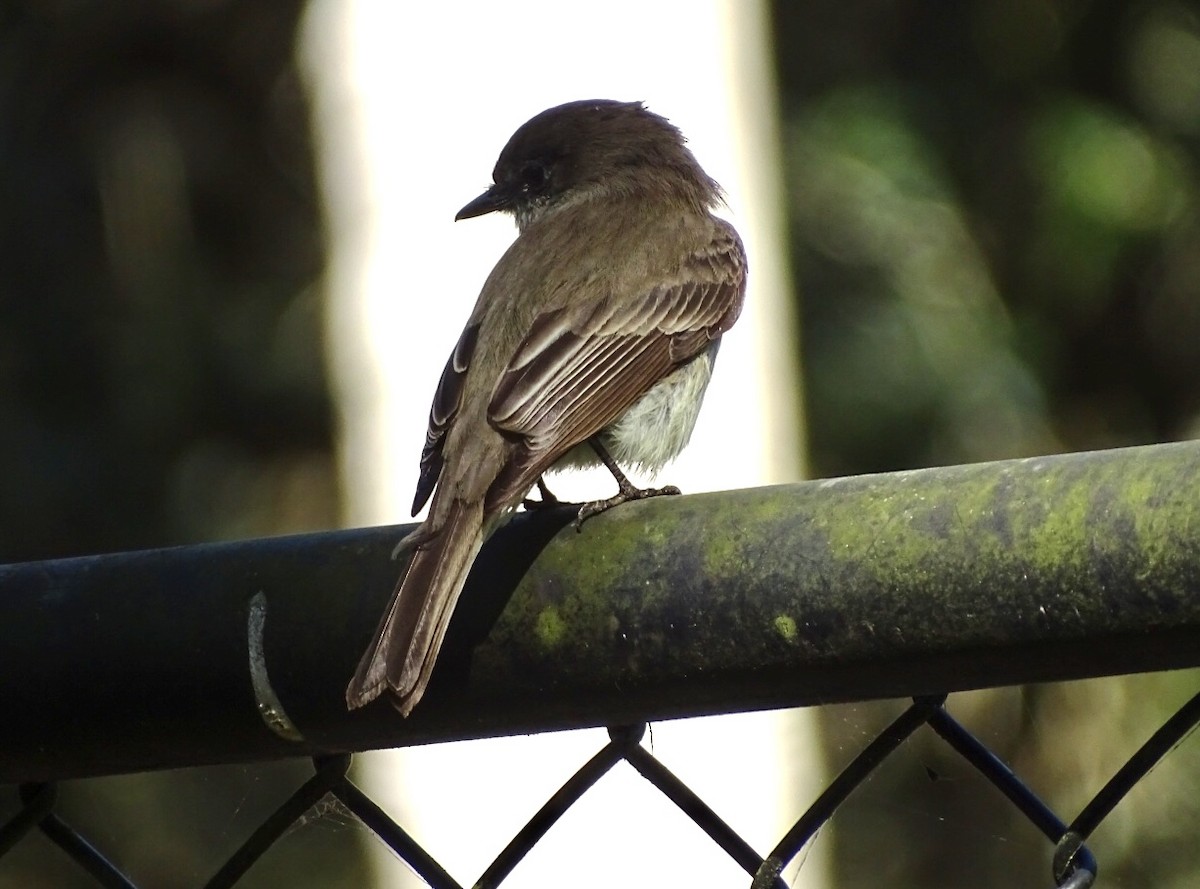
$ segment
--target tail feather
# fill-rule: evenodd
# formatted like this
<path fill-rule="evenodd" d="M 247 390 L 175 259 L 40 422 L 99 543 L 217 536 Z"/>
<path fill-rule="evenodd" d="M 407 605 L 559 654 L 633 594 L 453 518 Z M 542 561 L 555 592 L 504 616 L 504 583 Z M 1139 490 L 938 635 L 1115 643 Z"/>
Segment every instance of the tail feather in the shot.
<path fill-rule="evenodd" d="M 437 533 L 419 543 L 369 646 L 366 650 L 346 691 L 346 703 L 351 709 L 363 706 L 389 689 L 394 695 L 397 707 L 406 717 L 420 700 L 428 683 L 450 619 L 471 567 L 484 539 L 482 507 L 455 501 Z"/>

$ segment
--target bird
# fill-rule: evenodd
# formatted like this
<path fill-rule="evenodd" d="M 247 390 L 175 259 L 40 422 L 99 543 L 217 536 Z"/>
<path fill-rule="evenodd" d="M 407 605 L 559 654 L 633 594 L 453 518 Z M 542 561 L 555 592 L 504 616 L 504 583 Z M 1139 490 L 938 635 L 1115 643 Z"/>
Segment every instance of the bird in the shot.
<path fill-rule="evenodd" d="M 737 322 L 745 298 L 747 261 L 742 241 L 731 223 L 713 214 L 724 202 L 723 190 L 699 165 L 678 128 L 640 102 L 586 99 L 549 108 L 518 127 L 498 156 L 490 187 L 456 213 L 456 221 L 501 211 L 514 217 L 519 234 L 491 271 L 441 374 L 431 406 L 413 505 L 414 516 L 430 501 L 428 516 L 396 548 L 412 556 L 344 694 L 348 709 L 360 708 L 385 693 L 404 717 L 421 701 L 468 573 L 484 542 L 538 486 L 545 503 L 554 504 L 543 475 L 575 467 L 606 465 L 618 484 L 618 494 L 581 505 L 574 524 L 627 501 L 679 493 L 677 487 L 637 488 L 621 468 L 655 473 L 681 452 L 691 436 L 723 335 Z"/>

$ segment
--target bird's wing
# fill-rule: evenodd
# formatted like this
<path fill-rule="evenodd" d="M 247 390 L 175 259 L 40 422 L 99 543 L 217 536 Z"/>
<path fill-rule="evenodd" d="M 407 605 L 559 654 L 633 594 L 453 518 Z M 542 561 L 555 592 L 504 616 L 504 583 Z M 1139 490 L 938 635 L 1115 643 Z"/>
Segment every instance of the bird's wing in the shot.
<path fill-rule="evenodd" d="M 616 421 L 642 395 L 665 376 L 704 352 L 712 341 L 733 325 L 741 310 L 745 287 L 745 258 L 742 245 L 732 228 L 722 224 L 712 242 L 687 257 L 677 274 L 633 299 L 621 298 L 569 304 L 540 316 L 517 350 L 494 390 L 487 417 L 493 427 L 518 445 L 488 492 L 486 509 L 501 508 L 523 494 L 538 476 L 566 452 Z"/>
<path fill-rule="evenodd" d="M 436 485 L 444 464 L 443 451 L 445 437 L 462 401 L 463 382 L 477 343 L 479 324 L 475 322 L 468 325 L 461 335 L 445 366 L 437 387 L 431 407 L 425 443 L 420 460 L 420 473 L 411 514 L 416 515 L 428 500 Z"/>

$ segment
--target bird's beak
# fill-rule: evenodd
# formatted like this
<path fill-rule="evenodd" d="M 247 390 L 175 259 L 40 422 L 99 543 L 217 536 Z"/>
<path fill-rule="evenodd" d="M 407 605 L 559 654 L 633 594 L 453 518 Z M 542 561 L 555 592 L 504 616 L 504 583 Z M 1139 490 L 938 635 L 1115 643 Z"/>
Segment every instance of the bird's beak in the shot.
<path fill-rule="evenodd" d="M 502 191 L 499 185 L 493 185 L 483 193 L 460 209 L 455 217 L 456 221 L 480 216 L 495 211 L 508 209 L 511 205 L 511 198 Z"/>

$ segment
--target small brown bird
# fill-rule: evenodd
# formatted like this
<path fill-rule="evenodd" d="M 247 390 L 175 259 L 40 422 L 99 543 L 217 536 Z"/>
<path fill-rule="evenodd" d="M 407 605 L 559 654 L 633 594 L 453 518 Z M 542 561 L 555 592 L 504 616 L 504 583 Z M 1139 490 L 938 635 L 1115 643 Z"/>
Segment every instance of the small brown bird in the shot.
<path fill-rule="evenodd" d="M 736 230 L 710 212 L 721 200 L 721 189 L 699 166 L 678 129 L 637 102 L 590 100 L 549 108 L 520 127 L 505 146 L 493 171 L 494 184 L 458 212 L 457 220 L 497 211 L 514 214 L 520 234 L 493 269 L 442 374 L 432 405 L 413 509 L 414 516 L 433 495 L 428 518 L 396 547 L 414 554 L 345 694 L 348 708 L 360 707 L 389 690 L 400 713 L 408 716 L 424 693 L 453 610 L 481 545 L 531 490 L 549 470 L 604 463 L 618 480 L 617 496 L 582 505 L 576 522 L 627 500 L 678 492 L 675 488 L 636 489 L 619 466 L 656 471 L 683 450 L 695 424 L 722 334 L 737 321 L 745 293 L 746 255 Z"/>

